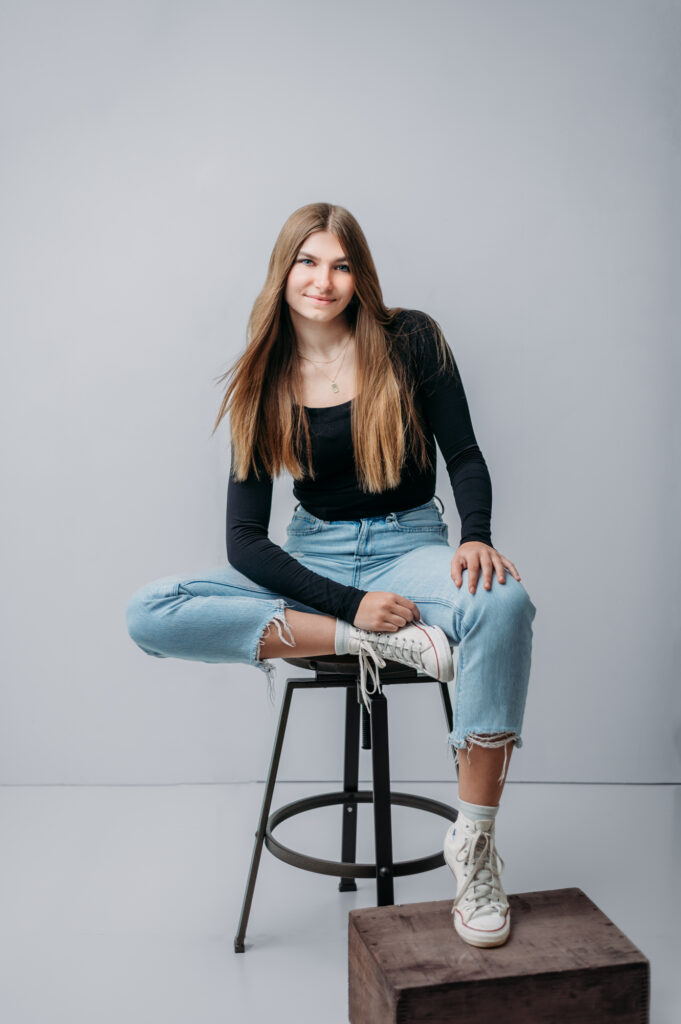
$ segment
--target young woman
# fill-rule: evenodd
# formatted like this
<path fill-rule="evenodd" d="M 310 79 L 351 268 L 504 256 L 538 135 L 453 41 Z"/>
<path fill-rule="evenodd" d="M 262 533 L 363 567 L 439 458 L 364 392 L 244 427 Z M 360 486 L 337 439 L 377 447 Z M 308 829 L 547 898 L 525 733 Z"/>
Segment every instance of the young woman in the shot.
<path fill-rule="evenodd" d="M 449 738 L 459 760 L 459 818 L 445 836 L 444 853 L 458 885 L 452 910 L 457 933 L 477 947 L 501 945 L 510 933 L 509 905 L 499 878 L 503 865 L 495 844 L 495 819 L 513 745 L 519 746 L 530 667 L 533 607 L 512 562 L 491 546 L 491 479 L 475 437 L 457 364 L 436 322 L 422 311 L 386 307 L 366 238 L 354 217 L 342 207 L 318 202 L 296 210 L 284 224 L 271 254 L 267 279 L 250 315 L 247 347 L 230 372 L 215 427 L 230 413 L 231 459 L 227 506 L 228 564 L 188 578 L 167 577 L 143 587 L 128 603 L 127 621 L 131 638 L 149 655 L 212 662 L 252 663 L 271 677 L 273 657 L 351 653 L 359 655 L 363 697 L 378 686 L 377 671 L 387 659 L 413 665 L 444 681 L 454 678 L 451 645 L 459 646 L 454 728 Z M 284 470 L 291 474 L 297 504 L 282 547 L 268 539 L 273 478 Z M 456 551 L 448 543 L 448 529 L 434 500 L 436 443 L 444 456 L 463 530 Z"/>

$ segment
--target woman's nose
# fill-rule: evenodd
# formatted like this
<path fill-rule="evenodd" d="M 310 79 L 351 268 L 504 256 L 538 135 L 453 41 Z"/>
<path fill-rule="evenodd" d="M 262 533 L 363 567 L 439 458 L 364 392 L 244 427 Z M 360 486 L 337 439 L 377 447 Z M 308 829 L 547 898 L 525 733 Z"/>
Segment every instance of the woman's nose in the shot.
<path fill-rule="evenodd" d="M 321 290 L 325 290 L 328 288 L 330 281 L 330 273 L 328 268 L 322 267 L 317 267 L 316 280 L 317 287 Z"/>

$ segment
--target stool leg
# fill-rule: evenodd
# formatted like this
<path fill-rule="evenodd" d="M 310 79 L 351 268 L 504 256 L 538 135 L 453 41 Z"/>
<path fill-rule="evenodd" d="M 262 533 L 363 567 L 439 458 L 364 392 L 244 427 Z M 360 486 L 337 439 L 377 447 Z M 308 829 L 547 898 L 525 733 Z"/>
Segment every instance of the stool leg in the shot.
<path fill-rule="evenodd" d="M 266 827 L 271 805 L 293 690 L 293 686 L 287 680 L 276 733 L 258 827 L 255 838 L 251 862 L 237 934 L 234 940 L 234 951 L 238 953 L 245 951 L 244 942 L 265 834 Z"/>
<path fill-rule="evenodd" d="M 440 681 L 439 685 L 449 734 L 451 734 L 453 727 L 453 711 L 448 684 Z M 456 750 L 452 745 L 451 750 L 455 761 L 457 780 L 459 775 L 459 768 L 456 759 Z"/>
<path fill-rule="evenodd" d="M 393 905 L 394 901 L 392 838 L 388 736 L 387 701 L 383 693 L 371 695 L 371 725 L 375 843 L 377 878 L 377 906 Z"/>
<path fill-rule="evenodd" d="M 449 691 L 448 684 L 444 682 L 439 682 L 442 700 L 449 734 L 453 729 L 453 710 Z"/>
<path fill-rule="evenodd" d="M 361 721 L 362 743 L 362 749 L 371 750 L 371 726 L 369 714 L 365 705 L 362 700 L 361 705 Z"/>
<path fill-rule="evenodd" d="M 358 790 L 359 762 L 359 707 L 354 686 L 348 686 L 346 692 L 345 748 L 344 759 L 344 794 L 356 794 Z M 341 860 L 346 863 L 355 862 L 356 856 L 356 843 L 358 803 L 353 800 L 343 803 L 342 838 Z M 357 891 L 357 885 L 354 878 L 341 878 L 338 887 L 339 891 Z"/>

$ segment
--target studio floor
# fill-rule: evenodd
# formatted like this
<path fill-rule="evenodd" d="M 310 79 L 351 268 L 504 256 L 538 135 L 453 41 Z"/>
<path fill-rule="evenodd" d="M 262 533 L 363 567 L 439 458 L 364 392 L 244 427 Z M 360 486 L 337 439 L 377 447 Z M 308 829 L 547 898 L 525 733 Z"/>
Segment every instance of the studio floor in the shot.
<path fill-rule="evenodd" d="M 160 786 L 15 786 L 0 788 L 0 1018 L 4 1024 L 270 1024 L 342 1024 L 347 1021 L 347 912 L 374 903 L 374 884 L 360 879 L 358 892 L 338 894 L 336 879 L 297 870 L 263 853 L 244 954 L 235 955 L 233 945 L 263 786 L 251 783 Z M 506 863 L 503 879 L 508 893 L 579 886 L 651 960 L 652 1024 L 677 1024 L 681 1019 L 681 883 L 681 786 L 627 785 L 527 784 L 510 782 L 497 822 L 497 846 Z M 283 823 L 277 834 L 287 844 L 330 859 L 339 856 L 340 807 L 315 811 Z M 440 846 L 446 822 L 408 808 L 394 809 L 395 854 L 400 859 L 430 853 Z M 455 889 L 447 868 L 396 881 L 396 903 L 449 898 Z M 335 783 L 280 783 L 275 793 L 274 807 L 308 794 L 338 789 Z M 394 783 L 393 788 L 453 802 L 453 787 L 445 783 Z M 358 859 L 371 860 L 371 810 L 361 807 Z"/>

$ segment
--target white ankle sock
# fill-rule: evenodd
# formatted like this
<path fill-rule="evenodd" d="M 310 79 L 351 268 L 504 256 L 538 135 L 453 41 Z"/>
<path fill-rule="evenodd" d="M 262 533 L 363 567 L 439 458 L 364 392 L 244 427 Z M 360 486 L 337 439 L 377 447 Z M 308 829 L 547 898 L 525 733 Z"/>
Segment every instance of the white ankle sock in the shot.
<path fill-rule="evenodd" d="M 335 644 L 335 654 L 340 655 L 349 653 L 349 638 L 350 624 L 341 619 L 336 619 Z"/>
<path fill-rule="evenodd" d="M 498 811 L 498 806 L 489 806 L 473 804 L 459 799 L 458 803 L 460 811 L 466 818 L 472 821 L 488 819 L 494 819 Z"/>

